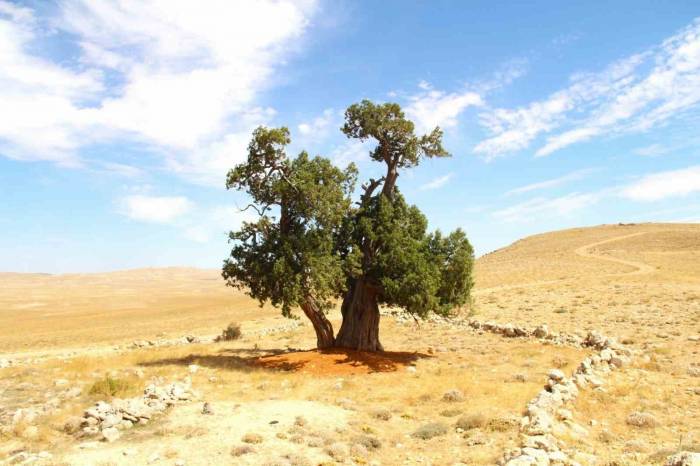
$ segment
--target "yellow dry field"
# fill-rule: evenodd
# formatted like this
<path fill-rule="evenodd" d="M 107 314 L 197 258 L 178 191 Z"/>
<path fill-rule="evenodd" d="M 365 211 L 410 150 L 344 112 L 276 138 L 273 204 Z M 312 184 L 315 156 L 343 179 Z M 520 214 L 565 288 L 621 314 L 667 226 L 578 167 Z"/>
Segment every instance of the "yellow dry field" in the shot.
<path fill-rule="evenodd" d="M 268 335 L 255 332 L 287 323 L 273 308 L 262 308 L 239 292 L 224 287 L 217 271 L 186 269 L 154 269 L 90 275 L 0 275 L 0 356 L 35 361 L 0 370 L 0 417 L 19 408 L 46 406 L 69 387 L 80 387 L 81 395 L 60 401 L 38 421 L 36 431 L 21 422 L 0 435 L 0 460 L 16 451 L 49 451 L 53 456 L 46 464 L 145 464 L 157 454 L 156 464 L 290 464 L 494 464 L 506 449 L 519 445 L 518 423 L 527 402 L 541 389 L 547 372 L 557 366 L 569 374 L 588 352 L 425 323 L 401 325 L 386 317 L 382 321 L 382 340 L 387 350 L 416 352 L 413 370 L 399 365 L 395 371 L 342 375 L 314 375 L 301 371 L 279 371 L 250 366 L 253 357 L 313 347 L 315 340 L 309 325 Z M 473 312 L 476 318 L 532 326 L 546 323 L 551 330 L 583 333 L 593 329 L 615 337 L 639 352 L 632 365 L 610 375 L 601 391 L 584 390 L 571 408 L 574 420 L 587 432 L 564 440 L 579 451 L 582 465 L 662 464 L 668 454 L 679 449 L 700 449 L 700 380 L 691 369 L 700 358 L 700 260 L 700 225 L 645 224 L 603 226 L 550 233 L 527 238 L 477 260 Z M 125 431 L 120 440 L 94 448 L 78 448 L 84 442 L 62 432 L 66 419 L 108 395 L 90 391 L 106 375 L 123 382 L 116 397 L 136 396 L 153 376 L 175 381 L 190 375 L 201 399 L 178 407 L 146 426 Z M 178 338 L 188 334 L 209 335 L 217 333 L 232 320 L 242 323 L 243 338 L 232 342 L 132 349 L 125 345 L 136 339 Z M 640 428 L 626 424 L 626 419 L 635 410 L 652 414 L 655 425 Z M 457 388 L 465 398 L 455 401 L 443 400 L 443 394 Z M 442 432 L 427 441 L 413 435 L 420 430 Z M 241 439 L 249 433 L 259 434 L 261 443 L 244 444 Z M 211 404 L 214 415 L 201 415 L 204 400 Z M 231 455 L 246 444 L 251 452 L 238 456 Z M 454 429 L 460 417 L 466 430 Z M 298 426 L 298 415 L 307 421 Z M 199 366 L 191 375 L 189 365 Z"/>
<path fill-rule="evenodd" d="M 692 367 L 700 367 L 700 286 L 700 224 L 640 224 L 636 225 L 615 225 L 569 230 L 530 237 L 480 259 L 477 264 L 477 286 L 475 306 L 479 319 L 535 325 L 546 323 L 553 329 L 574 332 L 597 330 L 613 336 L 641 353 L 632 366 L 611 376 L 609 386 L 603 391 L 585 391 L 573 407 L 574 419 L 589 429 L 589 434 L 569 441 L 569 445 L 598 457 L 598 464 L 662 464 L 669 454 L 680 449 L 700 451 L 700 372 Z M 651 413 L 656 418 L 656 426 L 640 428 L 626 424 L 627 416 L 636 411 Z"/>
<path fill-rule="evenodd" d="M 262 313 L 258 303 L 241 292 L 225 286 L 219 271 L 188 268 L 168 268 L 164 269 L 148 269 L 96 274 L 69 274 L 61 275 L 0 273 L 0 351 L 5 353 L 70 348 L 131 342 L 138 339 L 175 338 L 189 334 L 205 334 L 218 333 L 229 320 L 250 323 L 259 319 L 278 318 L 278 314 L 268 306 Z"/>

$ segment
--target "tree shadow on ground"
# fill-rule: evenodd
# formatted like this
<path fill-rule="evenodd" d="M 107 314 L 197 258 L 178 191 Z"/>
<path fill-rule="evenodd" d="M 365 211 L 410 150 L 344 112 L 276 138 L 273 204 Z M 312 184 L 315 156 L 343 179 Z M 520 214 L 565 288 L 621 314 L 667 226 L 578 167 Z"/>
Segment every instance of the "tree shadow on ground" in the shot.
<path fill-rule="evenodd" d="M 426 354 L 415 352 L 386 351 L 373 353 L 341 348 L 305 351 L 284 349 L 244 349 L 224 349 L 215 354 L 192 354 L 182 357 L 162 359 L 140 363 L 145 367 L 153 367 L 173 365 L 188 366 L 192 364 L 213 368 L 247 372 L 258 370 L 300 372 L 322 375 L 345 375 L 367 373 L 379 373 L 392 372 L 411 365 L 420 359 L 433 357 Z"/>
<path fill-rule="evenodd" d="M 289 349 L 271 348 L 273 349 L 233 348 L 225 348 L 220 350 L 215 354 L 190 354 L 186 356 L 171 358 L 166 358 L 143 362 L 138 365 L 145 367 L 154 367 L 178 365 L 183 366 L 188 366 L 194 364 L 205 367 L 248 372 L 258 369 L 253 362 L 262 357 L 271 356 L 287 353 Z"/>
<path fill-rule="evenodd" d="M 333 348 L 329 349 L 292 352 L 260 357 L 253 363 L 259 367 L 289 371 L 302 371 L 321 375 L 326 374 L 338 375 L 360 373 L 393 372 L 403 367 L 411 365 L 417 360 L 432 357 L 428 355 L 416 352 L 366 352 L 343 348 Z"/>

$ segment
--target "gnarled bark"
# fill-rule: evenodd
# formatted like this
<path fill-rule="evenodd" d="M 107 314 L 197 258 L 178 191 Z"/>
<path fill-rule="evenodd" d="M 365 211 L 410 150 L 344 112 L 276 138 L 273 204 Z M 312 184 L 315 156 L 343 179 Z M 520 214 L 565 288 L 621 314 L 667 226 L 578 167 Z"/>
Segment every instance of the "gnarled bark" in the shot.
<path fill-rule="evenodd" d="M 363 351 L 384 351 L 379 339 L 379 324 L 380 318 L 376 288 L 363 279 L 359 279 L 353 283 L 345 296 L 341 309 L 343 320 L 335 342 L 335 346 L 350 348 Z"/>
<path fill-rule="evenodd" d="M 301 306 L 302 310 L 312 323 L 317 337 L 317 348 L 321 349 L 326 348 L 333 347 L 335 342 L 333 327 L 331 323 L 326 316 L 313 299 L 307 299 Z"/>

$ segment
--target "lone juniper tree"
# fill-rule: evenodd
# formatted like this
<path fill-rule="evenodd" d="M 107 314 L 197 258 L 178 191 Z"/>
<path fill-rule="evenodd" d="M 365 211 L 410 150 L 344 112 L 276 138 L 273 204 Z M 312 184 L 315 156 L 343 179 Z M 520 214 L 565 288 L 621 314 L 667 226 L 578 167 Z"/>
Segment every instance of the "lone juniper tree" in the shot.
<path fill-rule="evenodd" d="M 260 215 L 257 221 L 243 224 L 240 230 L 229 234 L 233 245 L 230 257 L 224 261 L 223 275 L 228 285 L 245 289 L 253 298 L 281 307 L 284 316 L 291 316 L 294 309 L 299 306 L 315 327 L 318 348 L 337 346 L 370 351 L 383 350 L 379 337 L 379 304 L 400 307 L 423 318 L 430 312 L 445 314 L 468 301 L 472 285 L 473 248 L 460 228 L 444 237 L 439 231 L 427 233 L 427 220 L 417 207 L 408 205 L 396 186 L 400 170 L 417 166 L 424 157 L 449 157 L 442 145 L 442 131 L 437 127 L 428 135 L 415 136 L 413 123 L 406 119 L 399 105 L 391 103 L 377 105 L 365 100 L 347 108 L 342 131 L 347 137 L 376 143 L 369 156 L 387 167 L 385 175 L 377 179 L 370 179 L 363 185 L 357 203 L 352 202 L 358 170 L 352 163 L 342 171 L 324 157 L 311 157 L 304 151 L 295 160 L 286 157 L 285 146 L 291 142 L 287 128 L 270 129 L 261 127 L 254 131 L 246 162 L 235 167 L 227 175 L 227 188 L 245 191 L 252 199 L 251 207 Z M 341 299 L 342 324 L 336 337 L 326 313 L 337 299 Z"/>

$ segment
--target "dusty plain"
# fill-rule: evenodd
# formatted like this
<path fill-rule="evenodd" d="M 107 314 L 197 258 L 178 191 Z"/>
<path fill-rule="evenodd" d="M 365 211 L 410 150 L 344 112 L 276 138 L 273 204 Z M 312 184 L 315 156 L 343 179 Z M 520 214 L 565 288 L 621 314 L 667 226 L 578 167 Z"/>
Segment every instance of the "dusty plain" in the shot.
<path fill-rule="evenodd" d="M 541 389 L 551 368 L 570 373 L 587 354 L 586 349 L 547 345 L 535 340 L 501 337 L 439 322 L 400 322 L 387 315 L 382 321 L 382 341 L 391 354 L 375 359 L 349 352 L 306 353 L 316 342 L 310 326 L 283 318 L 276 312 L 223 285 L 218 271 L 176 268 L 79 275 L 0 274 L 0 360 L 12 362 L 0 371 L 0 462 L 17 460 L 19 454 L 49 453 L 33 464 L 73 465 L 338 464 L 495 464 L 508 449 L 518 446 L 520 417 L 528 401 Z M 533 236 L 477 259 L 474 304 L 462 313 L 474 319 L 531 326 L 546 324 L 555 331 L 584 334 L 592 329 L 614 337 L 636 352 L 631 364 L 611 374 L 600 390 L 583 390 L 571 408 L 574 421 L 585 429 L 564 441 L 580 452 L 579 463 L 608 465 L 661 464 L 675 451 L 700 449 L 700 224 L 637 224 L 574 229 Z M 66 421 L 100 400 L 138 396 L 152 380 L 174 381 L 190 378 L 197 395 L 149 422 L 124 431 L 113 443 L 66 433 Z M 228 342 L 210 342 L 230 321 L 241 324 L 242 338 Z M 642 426 L 629 425 L 628 418 L 634 412 L 648 413 L 654 421 Z M 106 378 L 119 382 L 109 394 L 99 389 Z M 202 342 L 184 343 L 186 336 L 201 338 Z M 202 414 L 203 402 L 209 403 L 211 414 Z"/>

